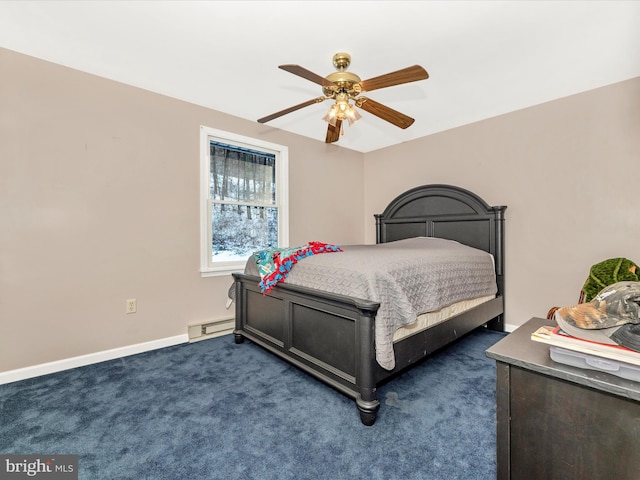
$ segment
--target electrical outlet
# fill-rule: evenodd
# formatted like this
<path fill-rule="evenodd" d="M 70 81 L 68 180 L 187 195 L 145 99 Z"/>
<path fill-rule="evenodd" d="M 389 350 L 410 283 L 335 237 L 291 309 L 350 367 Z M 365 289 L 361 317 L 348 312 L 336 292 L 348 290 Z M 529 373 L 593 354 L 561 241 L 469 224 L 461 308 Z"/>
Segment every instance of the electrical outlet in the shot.
<path fill-rule="evenodd" d="M 126 302 L 126 313 L 129 314 L 136 313 L 137 309 L 137 306 L 136 299 L 127 299 Z"/>

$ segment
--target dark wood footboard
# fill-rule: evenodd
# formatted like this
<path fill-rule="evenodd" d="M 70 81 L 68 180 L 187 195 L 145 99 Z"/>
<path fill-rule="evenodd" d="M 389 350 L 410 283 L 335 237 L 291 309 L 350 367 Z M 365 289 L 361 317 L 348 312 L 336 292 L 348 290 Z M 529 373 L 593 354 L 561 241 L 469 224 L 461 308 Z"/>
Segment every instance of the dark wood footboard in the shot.
<path fill-rule="evenodd" d="M 246 338 L 260 345 L 355 400 L 361 415 L 362 422 L 371 426 L 374 422 L 379 405 L 375 391 L 376 381 L 374 335 L 375 317 L 380 303 L 280 283 L 267 295 L 263 295 L 258 286 L 259 278 L 234 272 L 236 302 L 236 327 L 234 332 L 237 344 Z"/>

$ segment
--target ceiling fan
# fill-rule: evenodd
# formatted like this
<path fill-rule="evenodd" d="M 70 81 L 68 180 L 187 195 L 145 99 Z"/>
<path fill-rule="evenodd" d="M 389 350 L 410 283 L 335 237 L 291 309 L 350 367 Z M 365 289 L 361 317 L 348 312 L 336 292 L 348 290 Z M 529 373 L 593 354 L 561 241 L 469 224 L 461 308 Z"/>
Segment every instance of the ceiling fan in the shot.
<path fill-rule="evenodd" d="M 429 75 L 423 67 L 416 65 L 366 80 L 361 80 L 359 76 L 346 70 L 351 62 L 351 57 L 348 53 L 340 52 L 333 55 L 333 64 L 338 71 L 322 77 L 298 65 L 292 64 L 281 65 L 278 67 L 322 86 L 323 96 L 318 97 L 258 119 L 258 123 L 265 123 L 281 116 L 328 99 L 334 99 L 335 103 L 322 119 L 329 123 L 325 142 L 330 143 L 336 142 L 343 131 L 343 121 L 347 121 L 351 127 L 361 117 L 355 107 L 361 108 L 370 113 L 403 129 L 408 127 L 414 123 L 414 119 L 373 100 L 359 95 L 363 92 L 367 92 L 386 87 L 427 79 Z"/>

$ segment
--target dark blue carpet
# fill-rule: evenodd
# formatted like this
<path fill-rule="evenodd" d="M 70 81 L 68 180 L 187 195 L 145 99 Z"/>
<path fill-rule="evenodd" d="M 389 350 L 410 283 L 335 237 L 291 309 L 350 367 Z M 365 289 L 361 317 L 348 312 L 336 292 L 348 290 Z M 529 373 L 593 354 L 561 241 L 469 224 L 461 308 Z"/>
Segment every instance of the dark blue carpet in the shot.
<path fill-rule="evenodd" d="M 0 386 L 0 454 L 78 454 L 80 480 L 278 479 L 373 479 L 447 479 L 495 479 L 495 362 L 485 356 L 485 350 L 505 335 L 480 329 L 438 353 L 405 374 L 379 388 L 381 406 L 375 426 L 363 427 L 353 401 L 249 342 L 236 346 L 231 335 L 196 343 L 177 346 L 32 379 Z"/>

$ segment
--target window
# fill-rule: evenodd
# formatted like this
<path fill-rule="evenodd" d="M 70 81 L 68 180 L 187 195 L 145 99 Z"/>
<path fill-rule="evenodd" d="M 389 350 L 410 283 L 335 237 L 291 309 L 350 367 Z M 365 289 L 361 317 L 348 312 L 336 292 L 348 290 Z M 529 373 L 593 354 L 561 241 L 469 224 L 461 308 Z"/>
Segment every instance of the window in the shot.
<path fill-rule="evenodd" d="M 286 147 L 209 128 L 202 126 L 201 131 L 201 272 L 203 276 L 221 275 L 243 270 L 247 259 L 255 250 L 288 245 L 288 151 Z"/>

